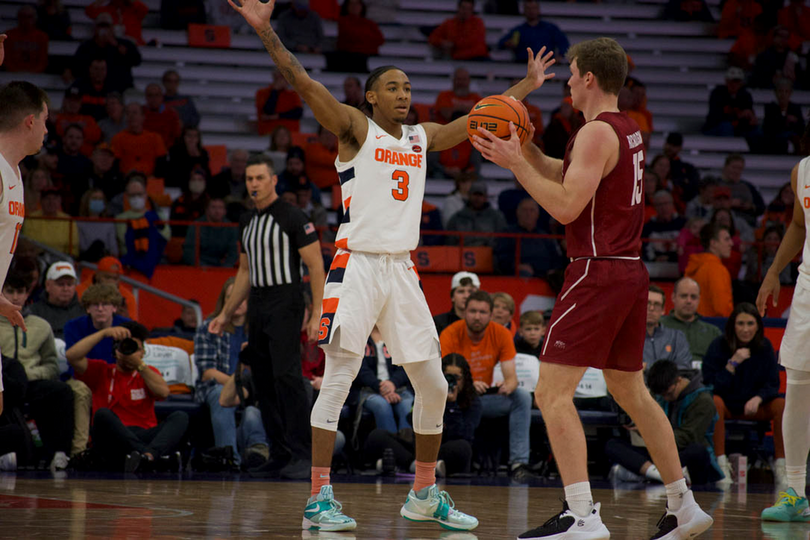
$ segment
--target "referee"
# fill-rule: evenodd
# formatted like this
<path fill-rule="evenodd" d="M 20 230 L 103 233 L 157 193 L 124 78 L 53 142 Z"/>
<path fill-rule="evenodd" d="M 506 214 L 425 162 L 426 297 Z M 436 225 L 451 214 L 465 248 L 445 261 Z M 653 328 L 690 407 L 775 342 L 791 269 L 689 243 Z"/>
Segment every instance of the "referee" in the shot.
<path fill-rule="evenodd" d="M 315 229 L 300 209 L 281 200 L 276 193 L 277 178 L 271 160 L 260 155 L 248 160 L 246 171 L 246 188 L 255 205 L 254 211 L 244 214 L 240 222 L 241 251 L 238 271 L 232 292 L 220 315 L 209 323 L 209 332 L 220 335 L 236 309 L 248 296 L 248 341 L 252 353 L 250 366 L 267 435 L 271 441 L 271 461 L 261 467 L 259 474 L 276 475 L 291 479 L 307 479 L 311 473 L 311 438 L 309 420 L 310 404 L 305 390 L 301 367 L 300 334 L 305 309 L 301 287 L 300 266 L 301 260 L 308 267 L 314 308 L 307 324 L 307 333 L 310 341 L 316 341 L 325 279 L 321 249 Z"/>

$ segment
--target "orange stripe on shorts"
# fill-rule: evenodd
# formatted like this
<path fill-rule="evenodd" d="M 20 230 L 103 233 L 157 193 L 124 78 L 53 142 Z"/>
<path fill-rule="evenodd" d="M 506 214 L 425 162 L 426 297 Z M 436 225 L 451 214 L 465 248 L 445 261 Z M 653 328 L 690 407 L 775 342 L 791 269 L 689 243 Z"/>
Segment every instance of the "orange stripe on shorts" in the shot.
<path fill-rule="evenodd" d="M 349 197 L 343 201 L 344 208 L 344 212 L 348 210 L 349 210 L 352 197 Z"/>
<path fill-rule="evenodd" d="M 339 301 L 339 298 L 324 298 L 322 306 L 322 313 L 324 314 L 331 313 L 335 313 L 337 309 Z"/>
<path fill-rule="evenodd" d="M 348 245 L 347 244 L 348 240 L 349 239 L 346 238 L 335 241 L 335 245 L 336 247 L 342 249 L 348 249 Z"/>
<path fill-rule="evenodd" d="M 342 268 L 346 268 L 348 260 L 351 254 L 349 253 L 346 253 L 335 256 L 335 257 L 331 266 L 330 265 L 330 270 Z"/>

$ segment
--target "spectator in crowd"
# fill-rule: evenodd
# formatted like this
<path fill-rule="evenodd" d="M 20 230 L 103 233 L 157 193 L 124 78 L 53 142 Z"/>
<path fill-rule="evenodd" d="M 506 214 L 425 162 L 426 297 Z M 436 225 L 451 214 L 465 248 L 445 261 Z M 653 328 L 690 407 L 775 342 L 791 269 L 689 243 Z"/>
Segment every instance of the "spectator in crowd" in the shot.
<path fill-rule="evenodd" d="M 368 5 L 367 13 L 367 17 L 381 24 L 384 23 L 389 23 L 396 20 L 397 12 L 400 5 L 400 0 L 376 0 Z"/>
<path fill-rule="evenodd" d="M 467 300 L 471 294 L 480 288 L 480 280 L 478 276 L 471 272 L 462 271 L 457 273 L 452 277 L 450 295 L 452 306 L 451 311 L 434 316 L 434 322 L 436 326 L 438 335 L 442 335 L 443 330 L 455 322 L 463 319 Z"/>
<path fill-rule="evenodd" d="M 56 114 L 55 123 L 56 134 L 60 137 L 64 138 L 67 127 L 74 124 L 80 127 L 82 130 L 84 140 L 81 151 L 85 155 L 89 155 L 95 144 L 101 139 L 101 131 L 97 123 L 93 117 L 81 113 L 82 100 L 77 87 L 71 87 L 66 90 L 60 112 Z"/>
<path fill-rule="evenodd" d="M 298 185 L 290 187 L 294 190 L 295 198 L 294 204 L 300 208 L 308 219 L 317 227 L 328 227 L 328 219 L 327 212 L 322 204 L 313 200 L 313 190 L 312 185 L 308 182 L 302 182 L 300 178 Z M 423 200 L 423 205 L 426 204 Z"/>
<path fill-rule="evenodd" d="M 566 144 L 571 134 L 585 123 L 584 117 L 581 112 L 574 108 L 572 104 L 572 98 L 569 96 L 563 98 L 558 112 L 552 112 L 551 119 L 543 135 L 543 143 L 546 155 L 553 158 L 560 159 L 564 159 Z M 563 85 L 566 91 L 568 85 Z"/>
<path fill-rule="evenodd" d="M 795 50 L 803 43 L 810 39 L 810 7 L 806 6 L 803 0 L 791 0 L 777 12 L 777 22 L 779 26 L 784 27 L 789 31 L 791 37 L 790 42 L 790 48 Z"/>
<path fill-rule="evenodd" d="M 23 312 L 26 330 L 12 325 L 6 317 L 0 317 L 0 345 L 5 350 L 5 354 L 18 360 L 24 367 L 28 382 L 25 397 L 29 417 L 36 421 L 42 440 L 45 460 L 50 463 L 51 470 L 63 470 L 67 467 L 73 438 L 74 418 L 74 407 L 73 392 L 67 384 L 59 380 L 59 369 L 53 332 L 47 321 L 35 315 L 29 314 L 24 308 L 28 295 L 29 284 L 26 280 L 27 276 L 12 271 L 7 277 L 2 290 L 3 297 Z"/>
<path fill-rule="evenodd" d="M 237 364 L 237 369 L 241 369 L 240 382 L 241 390 L 237 390 L 236 377 L 236 372 L 229 377 L 224 385 L 219 398 L 219 406 L 224 408 L 243 407 L 241 418 L 237 431 L 237 448 L 241 449 L 240 456 L 243 468 L 249 470 L 259 467 L 269 459 L 269 448 L 260 410 L 256 405 L 255 392 L 251 392 L 255 387 L 251 382 L 249 367 Z M 345 437 L 341 442 L 340 447 L 335 453 L 340 453 L 345 442 Z M 244 396 L 245 402 L 241 401 Z"/>
<path fill-rule="evenodd" d="M 661 321 L 665 305 L 665 293 L 658 285 L 651 284 L 649 288 L 646 321 L 646 330 L 643 357 L 643 362 L 645 370 L 649 368 L 658 361 L 667 360 L 674 362 L 680 370 L 687 371 L 692 369 L 692 356 L 689 344 L 685 336 L 681 331 L 662 325 Z"/>
<path fill-rule="evenodd" d="M 294 52 L 320 54 L 324 36 L 322 21 L 319 14 L 309 9 L 309 0 L 292 0 L 291 7 L 278 16 L 278 28 L 277 33 L 279 38 L 286 48 Z"/>
<path fill-rule="evenodd" d="M 72 35 L 71 20 L 68 12 L 64 7 L 61 0 L 41 0 L 37 6 L 37 27 L 48 35 L 53 40 L 68 41 L 72 39 Z"/>
<path fill-rule="evenodd" d="M 333 133 L 319 124 L 318 129 L 318 137 L 316 141 L 306 145 L 306 156 L 305 167 L 306 175 L 319 190 L 327 189 L 339 185 L 339 179 L 335 167 L 335 161 L 338 156 L 338 139 Z M 317 200 L 320 202 L 320 192 Z"/>
<path fill-rule="evenodd" d="M 476 291 L 467 298 L 463 321 L 457 321 L 446 328 L 440 336 L 442 354 L 456 353 L 470 359 L 473 384 L 482 402 L 483 418 L 498 418 L 507 416 L 509 421 L 510 477 L 521 482 L 533 476 L 528 468 L 530 415 L 532 398 L 528 391 L 519 388 L 514 363 L 516 352 L 511 333 L 500 324 L 491 324 L 493 302 L 489 294 L 484 291 Z M 488 391 L 492 384 L 492 376 L 495 365 L 500 362 L 504 380 L 496 385 L 498 389 L 495 393 Z"/>
<path fill-rule="evenodd" d="M 721 17 L 718 26 L 718 38 L 723 39 L 739 36 L 746 29 L 751 28 L 754 24 L 755 19 L 763 12 L 762 6 L 754 0 L 729 0 L 722 6 Z"/>
<path fill-rule="evenodd" d="M 763 214 L 765 207 L 764 201 L 755 186 L 742 178 L 745 165 L 745 158 L 739 154 L 730 154 L 726 158 L 721 175 L 721 182 L 731 190 L 731 209 L 744 219 L 749 225 L 754 226 L 758 217 Z"/>
<path fill-rule="evenodd" d="M 466 207 L 469 199 L 469 190 L 473 183 L 477 177 L 474 172 L 459 173 L 454 179 L 455 189 L 445 197 L 441 212 L 443 225 L 446 229 L 451 217 L 461 210 Z"/>
<path fill-rule="evenodd" d="M 489 59 L 489 50 L 486 43 L 486 31 L 483 20 L 474 14 L 474 0 L 459 0 L 456 16 L 445 20 L 442 24 L 432 31 L 429 37 L 429 42 L 438 57 L 451 58 L 456 61 L 465 60 L 484 60 Z"/>
<path fill-rule="evenodd" d="M 235 149 L 231 151 L 228 166 L 223 168 L 218 174 L 213 177 L 208 190 L 211 197 L 229 200 L 242 200 L 246 194 L 245 179 L 245 174 L 248 157 L 248 152 L 243 149 Z"/>
<path fill-rule="evenodd" d="M 701 292 L 699 284 L 693 279 L 688 277 L 683 277 L 675 283 L 672 295 L 673 309 L 670 313 L 660 318 L 660 323 L 664 327 L 680 331 L 685 335 L 692 355 L 692 362 L 702 362 L 711 342 L 721 335 L 720 329 L 715 325 L 702 321 L 698 311 Z"/>
<path fill-rule="evenodd" d="M 80 303 L 76 291 L 77 277 L 73 266 L 67 262 L 59 261 L 51 265 L 46 273 L 45 290 L 37 301 L 30 306 L 30 313 L 46 320 L 49 324 L 55 337 L 62 339 L 64 334 L 64 327 L 68 321 L 85 315 L 84 309 Z"/>
<path fill-rule="evenodd" d="M 651 129 L 654 129 L 654 123 L 652 114 L 647 107 L 648 103 L 646 89 L 646 85 L 637 79 L 630 77 L 627 82 L 628 87 L 629 86 L 634 97 L 632 110 L 645 118 L 647 123 Z M 631 67 L 633 65 L 632 60 L 628 55 L 628 62 Z"/>
<path fill-rule="evenodd" d="M 366 3 L 362 0 L 344 0 L 340 9 L 340 16 L 338 20 L 338 33 L 335 53 L 331 54 L 330 68 L 336 71 L 349 72 L 368 72 L 368 57 L 379 55 L 379 47 L 384 43 L 385 39 L 376 22 L 366 17 Z"/>
<path fill-rule="evenodd" d="M 705 383 L 713 388 L 715 405 L 719 416 L 714 429 L 714 445 L 720 467 L 727 479 L 731 478 L 729 462 L 725 454 L 725 420 L 742 418 L 763 421 L 773 421 L 773 437 L 775 453 L 774 475 L 777 486 L 787 484 L 784 456 L 784 445 L 782 437 L 782 415 L 784 411 L 785 399 L 779 396 L 779 370 L 775 352 L 770 342 L 764 335 L 762 320 L 756 307 L 748 303 L 741 303 L 736 306 L 726 322 L 724 335 L 715 339 L 710 346 L 703 361 L 702 370 Z"/>
<path fill-rule="evenodd" d="M 303 114 L 303 106 L 300 98 L 296 92 L 290 89 L 286 80 L 278 70 L 273 70 L 273 84 L 257 91 L 255 101 L 258 120 L 257 127 L 259 135 L 268 135 L 278 126 L 283 126 L 295 133 L 300 132 L 300 120 Z"/>
<path fill-rule="evenodd" d="M 502 292 L 497 292 L 490 295 L 493 302 L 492 315 L 491 320 L 509 329 L 513 336 L 516 334 L 516 329 L 512 323 L 516 307 L 514 299 L 508 293 Z"/>
<path fill-rule="evenodd" d="M 518 331 L 514 339 L 514 342 L 517 353 L 528 354 L 539 358 L 542 352 L 543 344 L 546 331 L 546 325 L 544 315 L 539 311 L 531 310 L 521 313 Z"/>
<path fill-rule="evenodd" d="M 98 123 L 107 116 L 107 110 L 106 105 L 107 97 L 111 92 L 111 84 L 107 79 L 107 66 L 105 58 L 98 58 L 91 61 L 88 71 L 88 78 L 79 78 L 72 84 L 71 88 L 76 88 L 81 100 L 81 106 L 80 113 L 93 117 Z"/>
<path fill-rule="evenodd" d="M 102 13 L 106 13 L 111 16 L 113 25 L 117 26 L 122 25 L 124 29 L 124 35 L 132 39 L 139 45 L 145 44 L 142 34 L 142 22 L 150 10 L 145 4 L 138 0 L 95 0 L 90 5 L 86 6 L 85 13 L 87 17 L 94 20 Z"/>
<path fill-rule="evenodd" d="M 207 20 L 205 7 L 202 0 L 162 0 L 160 4 L 160 28 L 170 30 L 186 30 L 189 24 L 206 24 Z"/>
<path fill-rule="evenodd" d="M 742 30 L 730 50 L 728 57 L 728 62 L 730 66 L 742 68 L 745 73 L 749 73 L 753 68 L 756 58 L 770 43 L 770 35 L 772 26 L 767 15 L 760 15 L 754 21 L 752 26 Z"/>
<path fill-rule="evenodd" d="M 744 251 L 748 246 L 742 242 L 754 242 L 754 234 L 752 230 L 742 218 L 735 218 L 732 211 L 725 208 L 717 208 L 710 219 L 709 223 L 722 225 L 727 227 L 732 240 L 732 248 L 731 255 L 727 258 L 723 259 L 723 264 L 728 270 L 733 279 L 737 279 L 742 265 L 742 257 Z"/>
<path fill-rule="evenodd" d="M 452 216 L 449 221 L 447 227 L 447 231 L 476 232 L 486 232 L 491 233 L 502 232 L 506 227 L 506 222 L 502 213 L 491 206 L 488 200 L 486 183 L 482 181 L 476 181 L 470 188 L 467 206 Z M 496 243 L 495 237 L 464 236 L 464 245 L 468 247 L 479 246 L 485 246 L 494 247 Z M 450 236 L 447 243 L 455 245 L 459 243 L 459 237 Z"/>
<path fill-rule="evenodd" d="M 648 242 L 644 253 L 646 260 L 660 262 L 677 262 L 677 245 L 676 241 L 687 220 L 677 213 L 673 196 L 668 191 L 660 190 L 653 196 L 653 202 L 656 213 L 644 227 L 642 231 L 642 237 L 655 241 Z"/>
<path fill-rule="evenodd" d="M 444 245 L 444 239 L 443 235 L 439 235 L 425 234 L 426 231 L 443 231 L 441 212 L 438 207 L 424 200 L 423 199 L 422 206 L 420 228 L 420 245 L 425 246 L 433 246 Z"/>
<path fill-rule="evenodd" d="M 192 306 L 184 305 L 181 309 L 181 313 L 179 318 L 175 319 L 173 327 L 178 334 L 182 334 L 189 335 L 189 339 L 193 341 L 194 335 L 198 327 L 196 311 Z M 189 299 L 189 301 L 199 306 L 199 302 L 194 299 Z"/>
<path fill-rule="evenodd" d="M 87 181 L 93 188 L 100 189 L 108 200 L 123 191 L 124 185 L 123 177 L 118 168 L 113 152 L 108 143 L 102 142 L 96 146 L 91 156 L 92 170 Z"/>
<path fill-rule="evenodd" d="M 670 175 L 671 169 L 669 160 L 664 154 L 657 154 L 649 164 L 650 170 L 655 173 L 658 179 L 657 190 L 665 190 L 671 193 L 673 192 L 670 182 Z M 676 209 L 678 206 L 678 201 L 676 200 Z M 673 194 L 673 199 L 675 198 Z"/>
<path fill-rule="evenodd" d="M 526 20 L 523 24 L 517 26 L 508 31 L 498 42 L 498 48 L 512 50 L 514 55 L 514 63 L 526 63 L 528 59 L 527 47 L 537 54 L 544 46 L 547 52 L 553 52 L 556 57 L 564 57 L 569 47 L 569 40 L 556 24 L 541 20 L 540 2 L 536 0 L 524 0 L 523 5 L 523 14 Z"/>
<path fill-rule="evenodd" d="M 791 100 L 793 84 L 788 78 L 778 78 L 774 84 L 776 100 L 765 105 L 765 112 L 763 122 L 763 129 L 765 149 L 770 153 L 778 154 L 801 153 L 801 138 L 805 129 L 805 123 L 800 106 Z"/>
<path fill-rule="evenodd" d="M 126 233 L 133 230 L 135 224 L 141 229 L 144 225 L 141 220 L 146 219 L 149 223 L 148 228 L 158 233 L 167 241 L 171 236 L 171 229 L 169 225 L 158 226 L 153 223 L 159 219 L 156 210 L 156 205 L 147 197 L 146 188 L 146 178 L 138 172 L 128 176 L 123 199 L 125 210 L 114 217 L 118 220 L 126 220 L 130 223 L 116 223 L 117 235 L 121 257 L 125 256 L 129 250 L 129 244 Z M 152 236 L 150 232 L 149 239 Z"/>
<path fill-rule="evenodd" d="M 498 209 L 503 213 L 508 225 L 513 225 L 517 223 L 517 211 L 518 205 L 524 198 L 530 198 L 530 196 L 517 179 L 515 179 L 513 188 L 502 190 L 498 196 Z M 541 210 L 541 218 L 538 222 L 541 227 L 547 226 L 549 217 L 548 214 Z"/>
<path fill-rule="evenodd" d="M 184 127 L 179 138 L 169 150 L 165 185 L 175 187 L 182 187 L 185 179 L 189 178 L 190 173 L 195 170 L 201 170 L 210 177 L 209 155 L 201 142 L 201 134 L 199 129 L 194 127 Z"/>
<path fill-rule="evenodd" d="M 470 86 L 471 80 L 470 75 L 468 70 L 464 68 L 458 68 L 453 72 L 452 90 L 446 90 L 439 93 L 434 106 L 434 112 L 437 122 L 445 124 L 451 121 L 454 113 L 468 114 L 470 110 L 481 98 L 479 94 L 471 91 Z"/>
<path fill-rule="evenodd" d="M 442 477 L 459 473 L 469 473 L 473 454 L 472 447 L 475 432 L 480 422 L 482 411 L 481 399 L 476 392 L 469 364 L 461 354 L 450 353 L 442 357 L 442 368 L 448 383 L 448 392 L 444 415 L 444 428 L 436 466 L 436 475 Z M 415 451 L 413 441 L 398 437 L 383 429 L 378 429 L 371 432 L 365 444 L 364 453 L 366 460 L 379 463 L 378 470 L 383 471 L 383 456 L 386 449 L 392 448 L 396 465 L 401 471 L 415 471 Z"/>
<path fill-rule="evenodd" d="M 703 249 L 700 242 L 700 231 L 708 222 L 705 218 L 697 217 L 692 217 L 687 220 L 686 224 L 680 233 L 677 240 L 678 258 L 678 273 L 683 275 L 688 263 L 689 257 L 694 254 L 701 253 Z"/>
<path fill-rule="evenodd" d="M 460 174 L 468 172 L 479 173 L 482 159 L 480 153 L 475 150 L 469 140 L 465 140 L 459 144 L 451 148 L 445 149 L 437 154 L 435 153 L 428 154 L 428 176 L 435 177 L 454 178 Z M 450 118 L 451 122 L 461 117 L 466 116 L 466 112 L 458 111 L 454 111 Z"/>
<path fill-rule="evenodd" d="M 228 26 L 233 34 L 245 35 L 253 32 L 253 30 L 243 17 L 229 5 L 215 0 L 204 0 L 206 9 L 206 18 L 209 24 L 221 26 Z M 282 4 L 278 3 L 276 9 L 280 11 Z"/>
<path fill-rule="evenodd" d="M 277 126 L 272 132 L 270 136 L 270 144 L 269 148 L 270 152 L 282 154 L 286 157 L 286 154 L 292 145 L 292 137 L 290 131 L 284 126 Z"/>
<path fill-rule="evenodd" d="M 344 99 L 343 103 L 354 107 L 360 109 L 365 101 L 365 97 L 360 80 L 354 76 L 347 76 L 344 80 L 343 84 L 344 94 Z"/>
<path fill-rule="evenodd" d="M 124 300 L 115 286 L 108 283 L 98 283 L 87 288 L 81 296 L 81 303 L 87 314 L 71 320 L 66 323 L 64 329 L 64 337 L 66 349 L 70 349 L 81 340 L 100 331 L 103 331 L 131 320 L 116 314 Z M 99 340 L 94 342 L 88 354 L 96 359 L 112 364 L 117 360 L 114 354 L 114 340 L 109 336 L 99 336 Z M 71 356 L 66 352 L 69 361 Z"/>
<path fill-rule="evenodd" d="M 79 284 L 76 290 L 81 300 L 84 293 L 92 286 L 98 284 L 109 284 L 117 289 L 122 299 L 122 303 L 118 305 L 116 313 L 134 320 L 138 320 L 138 308 L 136 300 L 133 294 L 128 287 L 121 282 L 120 278 L 123 273 L 123 268 L 121 263 L 116 257 L 110 256 L 106 256 L 98 261 L 96 271 L 91 278 Z"/>
<path fill-rule="evenodd" d="M 717 416 L 710 389 L 703 385 L 700 374 L 694 375 L 691 379 L 683 376 L 675 363 L 669 360 L 661 360 L 651 367 L 647 379 L 650 390 L 664 410 L 672 426 L 681 464 L 688 470 L 693 485 L 715 482 L 723 478 L 715 456 L 712 435 Z M 624 439 L 616 438 L 608 441 L 605 452 L 609 460 L 615 464 L 611 470 L 613 476 L 620 481 L 639 481 L 646 479 L 657 482 L 663 482 L 659 471 L 652 461 L 648 450 L 644 447 L 633 446 Z"/>
<path fill-rule="evenodd" d="M 526 277 L 544 277 L 551 271 L 561 268 L 564 263 L 562 254 L 556 241 L 551 239 L 531 238 L 520 238 L 520 258 L 517 268 L 519 275 Z M 526 234 L 550 234 L 539 223 L 541 211 L 539 206 L 532 198 L 528 197 L 520 201 L 516 211 L 517 223 L 508 227 L 504 232 Z M 498 238 L 496 244 L 495 257 L 499 274 L 513 275 L 515 271 L 515 260 L 516 238 Z"/>
<path fill-rule="evenodd" d="M 140 105 L 136 103 L 131 103 L 126 106 L 127 129 L 114 136 L 111 141 L 111 147 L 116 157 L 119 161 L 120 170 L 125 174 L 135 170 L 148 175 L 154 174 L 156 160 L 168 153 L 163 138 L 157 133 L 144 129 L 144 114 Z"/>
<path fill-rule="evenodd" d="M 141 64 L 141 56 L 135 44 L 128 40 L 116 37 L 112 27 L 112 18 L 107 14 L 100 14 L 95 21 L 95 29 L 93 38 L 80 44 L 74 56 L 71 77 L 76 78 L 89 77 L 88 69 L 94 59 L 103 58 L 107 61 L 108 77 L 113 90 L 123 92 L 133 86 L 132 68 Z"/>
<path fill-rule="evenodd" d="M 48 188 L 41 191 L 41 209 L 31 212 L 23 225 L 22 234 L 33 240 L 52 248 L 60 252 L 74 256 L 79 256 L 79 236 L 77 224 L 71 221 L 69 215 L 62 211 L 62 199 L 60 191 L 55 188 Z"/>
<path fill-rule="evenodd" d="M 770 226 L 778 226 L 785 232 L 792 221 L 793 215 L 795 195 L 791 186 L 790 182 L 786 182 L 780 189 L 776 196 L 768 206 L 766 211 L 761 221 L 761 227 L 763 231 Z"/>
<path fill-rule="evenodd" d="M 160 86 L 156 83 L 152 83 L 146 86 L 145 92 L 146 104 L 143 108 L 144 120 L 144 129 L 157 133 L 162 137 L 166 148 L 171 148 L 180 135 L 182 127 L 178 113 L 164 104 L 163 92 Z"/>
<path fill-rule="evenodd" d="M 66 196 L 65 206 L 69 213 L 74 214 L 77 207 L 77 194 L 82 193 L 87 189 L 89 177 L 93 168 L 92 162 L 82 151 L 85 139 L 82 128 L 77 124 L 71 124 L 65 130 L 62 140 L 62 146 L 59 156 L 57 171 L 61 178 L 60 185 Z"/>
<path fill-rule="evenodd" d="M 92 452 L 97 459 L 111 467 L 122 468 L 127 472 L 148 469 L 158 458 L 171 455 L 178 446 L 188 427 L 188 415 L 181 411 L 172 412 L 161 424 L 156 421 L 154 403 L 169 396 L 169 388 L 159 371 L 143 361 L 145 341 L 149 331 L 138 323 L 130 322 L 99 330 L 83 338 L 66 351 L 66 357 L 75 371 L 77 379 L 83 381 L 93 392 Z M 99 344 L 113 340 L 117 342 L 114 362 L 91 357 Z"/>
<path fill-rule="evenodd" d="M 106 97 L 106 101 L 105 106 L 106 116 L 97 123 L 102 133 L 103 140 L 109 143 L 115 135 L 126 129 L 126 120 L 124 112 L 123 96 L 117 92 L 111 92 Z"/>
<path fill-rule="evenodd" d="M 619 91 L 617 104 L 620 111 L 624 113 L 636 122 L 639 127 L 645 149 L 649 150 L 650 139 L 652 132 L 652 127 L 649 123 L 647 118 L 642 114 L 634 109 L 636 98 L 632 90 L 626 86 Z"/>
<path fill-rule="evenodd" d="M 757 248 L 749 249 L 746 254 L 747 264 L 746 263 L 745 281 L 751 291 L 752 296 L 755 297 L 761 283 L 774 261 L 779 246 L 783 237 L 782 228 L 778 226 L 770 226 L 764 232 L 762 238 L 762 246 L 761 250 Z M 796 269 L 793 262 L 785 267 L 779 275 L 779 282 L 783 285 L 790 285 L 794 283 L 793 273 Z"/>
<path fill-rule="evenodd" d="M 47 34 L 36 27 L 37 13 L 33 6 L 23 5 L 17 12 L 18 26 L 5 32 L 7 36 L 4 63 L 5 70 L 9 72 L 19 72 L 40 73 L 44 72 L 48 64 L 48 54 L 49 38 Z"/>
<path fill-rule="evenodd" d="M 712 14 L 705 0 L 668 0 L 662 12 L 662 17 L 667 20 L 682 21 L 697 21 L 711 23 L 715 22 Z"/>
<path fill-rule="evenodd" d="M 179 116 L 183 127 L 188 128 L 195 128 L 199 125 L 200 117 L 193 99 L 190 95 L 179 94 L 179 87 L 181 80 L 179 73 L 174 70 L 167 70 L 162 77 L 162 83 L 164 88 L 163 103 L 168 107 L 174 110 Z M 243 18 L 239 18 L 244 22 Z"/>
<path fill-rule="evenodd" d="M 110 217 L 109 206 L 103 190 L 96 188 L 91 188 L 82 196 L 79 207 L 79 216 L 86 219 L 78 222 L 79 244 L 80 259 L 87 261 L 94 262 L 107 255 L 118 256 L 118 245 L 115 224 L 110 222 L 100 222 L 96 220 Z"/>
<path fill-rule="evenodd" d="M 58 170 L 58 158 L 59 150 L 55 142 L 43 148 L 45 153 L 40 153 L 37 160 L 37 166 L 45 171 L 48 175 L 52 183 L 52 185 L 61 184 L 61 175 Z"/>
<path fill-rule="evenodd" d="M 54 187 L 50 175 L 47 170 L 40 168 L 36 168 L 29 171 L 25 180 L 24 193 L 24 203 L 29 212 L 40 209 L 41 192 L 46 189 Z"/>
<path fill-rule="evenodd" d="M 694 279 L 700 288 L 701 294 L 697 312 L 706 317 L 726 317 L 730 315 L 734 308 L 732 293 L 731 275 L 723 264 L 721 259 L 731 256 L 732 242 L 727 226 L 709 223 L 700 230 L 701 243 L 705 251 L 699 254 L 695 254 L 690 257 L 685 276 Z"/>
<path fill-rule="evenodd" d="M 697 195 L 699 190 L 700 176 L 696 168 L 690 163 L 683 161 L 680 156 L 683 146 L 683 135 L 678 132 L 672 132 L 668 134 L 663 147 L 663 154 L 669 160 L 670 170 L 670 178 L 675 189 L 680 192 L 680 199 L 684 202 L 689 202 Z"/>
<path fill-rule="evenodd" d="M 360 400 L 363 409 L 373 414 L 377 428 L 392 434 L 411 427 L 407 417 L 413 406 L 414 396 L 407 374 L 402 366 L 393 364 L 380 332 L 375 325 L 367 342 L 364 357 L 354 385 L 360 392 Z"/>
<path fill-rule="evenodd" d="M 230 268 L 236 263 L 238 256 L 238 228 L 221 226 L 193 226 L 188 228 L 183 246 L 183 264 L 190 265 L 196 264 L 196 254 L 197 244 L 196 235 L 198 230 L 200 235 L 199 246 L 199 263 L 203 266 L 220 266 Z M 216 224 L 220 225 L 230 223 L 226 218 L 226 205 L 224 200 L 220 198 L 208 198 L 204 215 L 194 221 L 195 222 Z"/>
<path fill-rule="evenodd" d="M 731 67 L 726 71 L 725 84 L 716 86 L 711 93 L 709 103 L 709 110 L 702 131 L 707 135 L 732 137 L 754 134 L 758 126 L 758 120 L 753 109 L 753 99 L 751 93 L 743 87 L 744 74 L 741 68 Z M 745 0 L 754 4 L 754 0 Z M 736 1 L 732 0 L 727 5 Z"/>
<path fill-rule="evenodd" d="M 718 178 L 711 176 L 706 176 L 700 180 L 698 191 L 698 196 L 689 201 L 686 207 L 685 217 L 688 219 L 695 218 L 709 218 L 714 211 L 715 195 L 716 190 L 719 186 L 720 182 Z"/>
<path fill-rule="evenodd" d="M 305 172 L 305 167 L 306 159 L 304 150 L 300 147 L 294 146 L 287 152 L 286 167 L 278 176 L 278 181 L 276 187 L 277 193 L 280 195 L 292 188 L 302 185 L 306 185 L 310 186 L 313 192 L 313 200 L 320 203 L 321 197 L 320 190 L 313 184 Z"/>
<path fill-rule="evenodd" d="M 772 40 L 770 46 L 760 53 L 756 59 L 749 83 L 752 88 L 773 88 L 776 79 L 785 78 L 792 82 L 801 80 L 799 59 L 795 52 L 789 49 L 790 32 L 786 27 L 778 26 L 772 31 Z"/>
<path fill-rule="evenodd" d="M 215 447 L 232 447 L 235 462 L 237 466 L 241 461 L 241 455 L 237 443 L 241 432 L 246 430 L 251 434 L 251 438 L 243 448 L 246 454 L 258 451 L 253 445 L 267 445 L 267 439 L 258 409 L 258 426 L 253 426 L 254 422 L 245 418 L 237 429 L 236 409 L 224 407 L 219 403 L 224 386 L 235 372 L 239 363 L 240 353 L 247 345 L 248 336 L 246 328 L 248 303 L 247 299 L 238 306 L 229 323 L 220 335 L 211 334 L 208 330 L 208 323 L 219 314 L 233 290 L 235 278 L 231 276 L 223 285 L 217 300 L 214 313 L 199 326 L 194 337 L 195 355 L 195 362 L 201 377 L 195 393 L 195 400 L 201 403 L 207 403 L 214 433 Z"/>

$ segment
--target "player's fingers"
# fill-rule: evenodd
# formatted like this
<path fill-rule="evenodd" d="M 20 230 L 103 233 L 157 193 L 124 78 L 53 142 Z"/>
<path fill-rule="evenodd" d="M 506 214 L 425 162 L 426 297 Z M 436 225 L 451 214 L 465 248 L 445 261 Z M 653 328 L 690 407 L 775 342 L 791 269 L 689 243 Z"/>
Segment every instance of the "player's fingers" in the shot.
<path fill-rule="evenodd" d="M 530 64 L 534 61 L 534 55 L 532 50 L 531 47 L 527 47 L 528 61 L 529 65 Z"/>
<path fill-rule="evenodd" d="M 553 55 L 553 51 L 550 51 L 542 57 L 544 62 L 548 62 L 549 60 Z M 545 50 L 545 47 L 544 48 Z"/>
<path fill-rule="evenodd" d="M 242 7 L 237 5 L 233 0 L 227 0 L 231 7 L 237 11 L 241 13 Z"/>
<path fill-rule="evenodd" d="M 479 126 L 478 131 L 481 133 L 488 139 L 493 142 L 497 139 L 493 133 L 480 127 Z"/>
<path fill-rule="evenodd" d="M 512 141 L 516 139 L 518 137 L 516 127 L 513 122 L 510 121 L 509 126 L 511 135 L 509 140 Z"/>

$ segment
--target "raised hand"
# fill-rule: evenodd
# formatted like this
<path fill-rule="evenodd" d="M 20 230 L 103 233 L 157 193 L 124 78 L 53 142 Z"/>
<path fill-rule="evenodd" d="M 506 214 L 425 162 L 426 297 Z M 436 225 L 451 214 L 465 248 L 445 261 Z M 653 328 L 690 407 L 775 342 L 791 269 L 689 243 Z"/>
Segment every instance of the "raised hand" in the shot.
<path fill-rule="evenodd" d="M 259 0 L 236 0 L 240 3 L 238 4 L 233 0 L 227 0 L 231 7 L 241 14 L 248 23 L 255 29 L 268 25 L 275 6 L 275 0 L 269 0 L 266 2 Z"/>
<path fill-rule="evenodd" d="M 546 70 L 556 63 L 556 60 L 552 58 L 553 51 L 546 52 L 546 47 L 542 47 L 535 57 L 531 48 L 527 48 L 528 55 L 527 72 L 526 78 L 534 83 L 534 89 L 540 88 L 544 83 L 547 80 L 555 77 L 555 73 L 546 73 Z"/>

